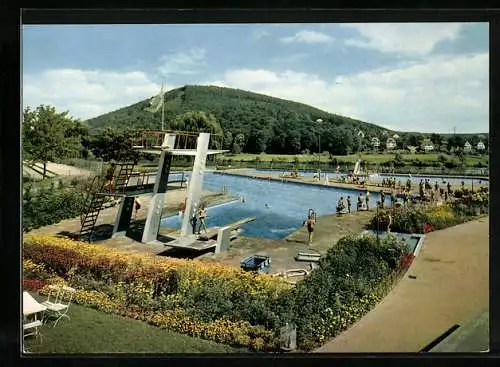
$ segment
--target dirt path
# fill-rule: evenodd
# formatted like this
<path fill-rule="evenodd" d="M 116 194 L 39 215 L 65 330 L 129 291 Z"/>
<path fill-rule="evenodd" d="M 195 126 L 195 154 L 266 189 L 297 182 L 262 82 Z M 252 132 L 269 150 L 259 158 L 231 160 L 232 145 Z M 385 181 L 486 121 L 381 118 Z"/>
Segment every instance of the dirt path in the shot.
<path fill-rule="evenodd" d="M 349 329 L 321 347 L 315 352 L 417 352 L 441 335 L 455 324 L 461 324 L 488 308 L 489 300 L 489 217 L 427 234 L 422 250 L 405 276 L 384 300 L 363 318 Z"/>

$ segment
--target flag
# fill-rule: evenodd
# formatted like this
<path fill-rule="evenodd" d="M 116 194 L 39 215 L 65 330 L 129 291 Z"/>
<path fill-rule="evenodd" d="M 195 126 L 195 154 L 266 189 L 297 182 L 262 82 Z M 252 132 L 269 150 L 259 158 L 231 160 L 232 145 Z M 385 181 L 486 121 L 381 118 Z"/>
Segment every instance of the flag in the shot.
<path fill-rule="evenodd" d="M 165 95 L 163 84 L 162 82 L 162 86 L 159 94 L 151 98 L 149 108 L 148 106 L 145 110 L 152 113 L 156 113 L 163 105 L 164 101 L 164 93 Z"/>

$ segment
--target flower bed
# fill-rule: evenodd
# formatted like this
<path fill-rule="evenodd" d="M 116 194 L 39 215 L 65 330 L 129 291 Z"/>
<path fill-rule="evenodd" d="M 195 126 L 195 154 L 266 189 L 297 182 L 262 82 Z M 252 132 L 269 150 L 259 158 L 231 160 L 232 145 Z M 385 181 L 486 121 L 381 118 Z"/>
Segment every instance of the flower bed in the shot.
<path fill-rule="evenodd" d="M 85 306 L 142 320 L 157 326 L 232 345 L 249 347 L 255 350 L 275 350 L 279 345 L 279 330 L 286 322 L 297 324 L 297 340 L 300 349 L 311 349 L 345 329 L 370 309 L 388 290 L 400 268 L 405 250 L 392 241 L 378 243 L 372 235 L 361 238 L 348 237 L 341 239 L 328 253 L 311 275 L 295 287 L 278 278 L 244 272 L 239 269 L 212 262 L 166 258 L 111 249 L 61 238 L 32 236 L 24 239 L 24 276 L 44 278 L 47 284 L 59 283 L 70 285 L 76 289 L 75 302 Z M 46 287 L 41 289 L 42 295 L 48 291 Z"/>

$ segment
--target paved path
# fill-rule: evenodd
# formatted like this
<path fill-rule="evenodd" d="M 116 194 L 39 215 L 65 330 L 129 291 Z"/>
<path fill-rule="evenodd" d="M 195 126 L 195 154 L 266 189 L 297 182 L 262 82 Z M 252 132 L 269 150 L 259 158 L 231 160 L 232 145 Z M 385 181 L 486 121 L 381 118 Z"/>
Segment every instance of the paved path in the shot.
<path fill-rule="evenodd" d="M 488 308 L 489 300 L 489 217 L 428 234 L 420 253 L 405 276 L 384 300 L 356 324 L 320 348 L 315 352 L 418 352 L 455 324 L 462 324 Z"/>

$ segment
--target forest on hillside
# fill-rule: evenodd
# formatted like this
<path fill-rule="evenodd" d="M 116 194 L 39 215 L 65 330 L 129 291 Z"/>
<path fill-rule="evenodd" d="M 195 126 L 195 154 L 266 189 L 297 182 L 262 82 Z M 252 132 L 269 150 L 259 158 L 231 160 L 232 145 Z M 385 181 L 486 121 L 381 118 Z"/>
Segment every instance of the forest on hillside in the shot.
<path fill-rule="evenodd" d="M 179 115 L 191 112 L 202 112 L 212 120 L 216 120 L 220 127 L 224 136 L 224 148 L 236 153 L 256 153 L 291 154 L 315 152 L 326 152 L 337 155 L 341 155 L 373 150 L 371 139 L 375 137 L 379 138 L 383 149 L 387 138 L 393 136 L 396 132 L 387 130 L 377 125 L 329 113 L 307 105 L 277 98 L 236 89 L 211 86 L 185 86 L 165 93 L 165 105 L 164 109 L 166 126 L 173 128 Z M 155 113 L 148 112 L 149 100 L 144 100 L 137 103 L 86 121 L 91 131 L 95 133 L 107 127 L 123 129 L 161 129 L 161 108 Z M 435 145 L 449 148 L 453 146 L 462 147 L 467 137 L 461 136 L 454 136 L 447 139 L 436 134 L 426 136 L 416 133 L 398 133 L 397 148 L 404 148 L 409 145 L 419 146 L 426 137 L 431 138 Z M 482 138 L 471 134 L 472 144 L 476 144 Z"/>

